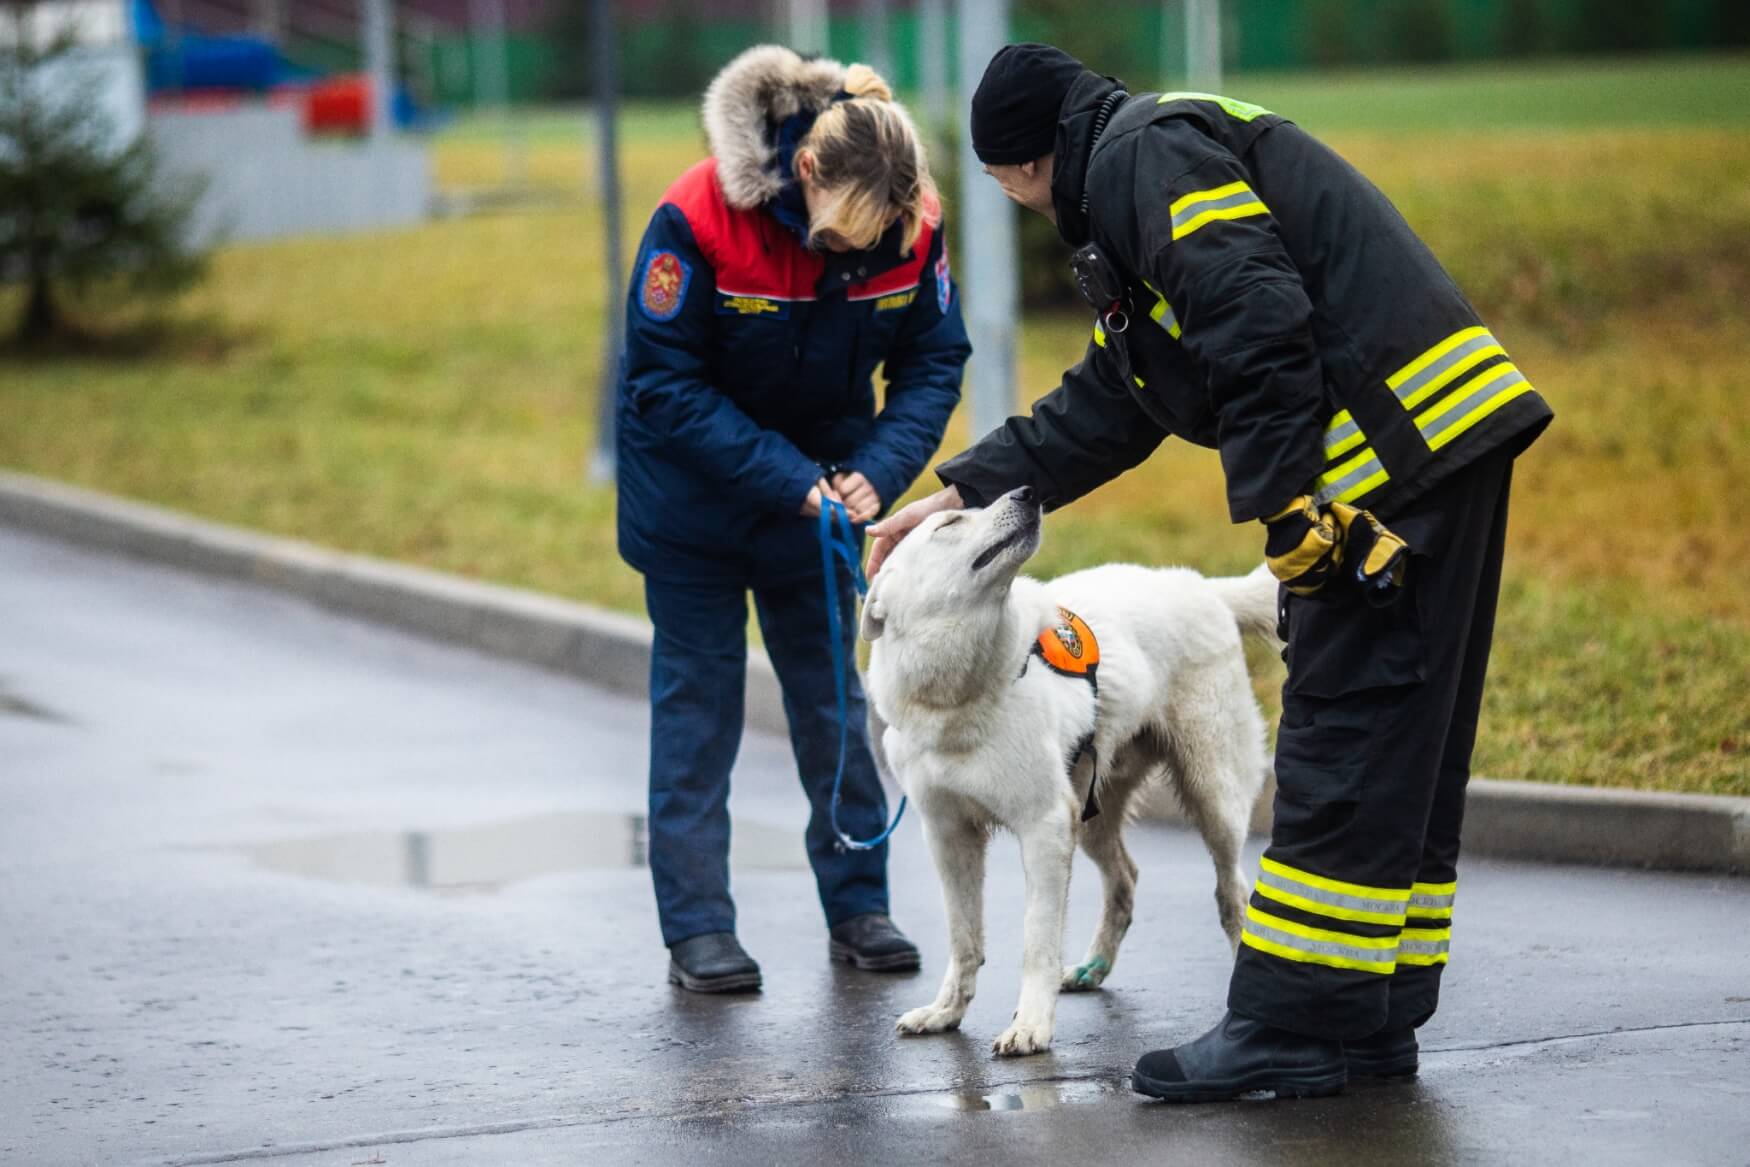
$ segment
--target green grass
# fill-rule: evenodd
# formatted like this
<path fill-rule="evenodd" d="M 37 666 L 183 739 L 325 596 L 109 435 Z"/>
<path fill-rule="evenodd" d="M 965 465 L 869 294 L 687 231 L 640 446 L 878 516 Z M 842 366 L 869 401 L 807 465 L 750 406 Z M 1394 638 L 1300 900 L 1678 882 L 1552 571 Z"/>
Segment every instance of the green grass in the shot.
<path fill-rule="evenodd" d="M 1558 129 L 1645 128 L 1709 125 L 1726 128 L 1750 126 L 1750 55 L 1639 58 L 1608 61 L 1539 61 L 1522 63 L 1411 67 L 1317 74 L 1259 74 L 1235 76 L 1223 87 L 1228 95 L 1262 104 L 1317 133 L 1465 133 Z"/>
<path fill-rule="evenodd" d="M 1743 520 L 1750 437 L 1750 131 L 1725 128 L 1697 98 L 1691 128 L 1380 133 L 1354 121 L 1331 140 L 1390 193 L 1476 299 L 1521 366 L 1557 408 L 1558 422 L 1517 468 L 1508 571 L 1477 770 L 1500 777 L 1750 794 L 1750 710 L 1741 693 L 1750 669 L 1750 524 Z M 640 583 L 613 552 L 612 492 L 587 483 L 604 296 L 594 209 L 578 196 L 545 209 L 431 223 L 408 231 L 231 248 L 217 256 L 210 280 L 170 312 L 163 344 L 142 348 L 143 327 L 78 358 L 0 357 L 0 463 L 295 537 L 639 611 Z M 1247 570 L 1260 554 L 1260 531 L 1226 524 L 1215 456 L 1171 442 L 1150 462 L 1051 522 L 1035 571 L 1048 575 L 1107 560 L 1189 563 L 1212 573 Z M 624 169 L 631 206 L 646 209 L 699 151 L 689 111 L 656 107 L 629 122 Z M 1030 318 L 1022 332 L 1022 393 L 1043 392 L 1085 345 L 1086 320 Z M 575 114 L 559 114 L 530 135 L 530 173 L 580 195 L 587 154 Z M 435 167 L 447 184 L 493 183 L 503 155 L 489 131 L 463 124 L 438 143 Z M 112 331 L 145 320 L 137 306 L 116 305 L 103 315 Z M 1281 665 L 1263 659 L 1257 687 L 1272 708 Z M 967 441 L 964 412 L 950 429 L 949 451 Z M 1595 79 L 1647 66 L 1595 68 Z"/>

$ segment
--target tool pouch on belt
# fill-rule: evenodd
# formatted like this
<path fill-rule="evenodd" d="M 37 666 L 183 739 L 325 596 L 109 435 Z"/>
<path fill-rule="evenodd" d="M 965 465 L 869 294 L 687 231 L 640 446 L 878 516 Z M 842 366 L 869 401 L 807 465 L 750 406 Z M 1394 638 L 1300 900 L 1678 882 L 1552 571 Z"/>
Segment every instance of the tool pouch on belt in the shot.
<path fill-rule="evenodd" d="M 1311 597 L 1318 594 L 1341 575 L 1346 563 L 1349 577 L 1357 584 L 1368 603 L 1383 607 L 1400 597 L 1409 558 L 1407 545 L 1369 512 L 1335 502 L 1321 509 L 1310 496 L 1300 496 L 1278 513 L 1267 518 L 1266 558 L 1269 569 L 1292 594 Z"/>

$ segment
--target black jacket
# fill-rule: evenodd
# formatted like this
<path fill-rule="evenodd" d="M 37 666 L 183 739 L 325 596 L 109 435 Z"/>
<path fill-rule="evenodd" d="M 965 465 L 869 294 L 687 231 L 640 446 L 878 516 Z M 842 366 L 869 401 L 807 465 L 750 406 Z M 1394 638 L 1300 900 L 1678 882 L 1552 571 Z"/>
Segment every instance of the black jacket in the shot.
<path fill-rule="evenodd" d="M 1069 91 L 1059 124 L 1052 193 L 1061 233 L 1070 244 L 1097 243 L 1127 287 L 1131 325 L 1120 335 L 1097 322 L 1086 356 L 1027 416 L 1013 418 L 937 471 L 974 506 L 1021 485 L 1034 486 L 1049 507 L 1063 506 L 1139 463 L 1170 433 L 1220 451 L 1233 522 L 1269 516 L 1302 492 L 1366 507 L 1384 516 L 1456 469 L 1495 450 L 1521 451 L 1549 423 L 1553 413 L 1517 370 L 1446 272 L 1382 193 L 1342 158 L 1288 121 L 1259 107 L 1206 94 L 1124 95 L 1115 81 L 1088 72 Z"/>

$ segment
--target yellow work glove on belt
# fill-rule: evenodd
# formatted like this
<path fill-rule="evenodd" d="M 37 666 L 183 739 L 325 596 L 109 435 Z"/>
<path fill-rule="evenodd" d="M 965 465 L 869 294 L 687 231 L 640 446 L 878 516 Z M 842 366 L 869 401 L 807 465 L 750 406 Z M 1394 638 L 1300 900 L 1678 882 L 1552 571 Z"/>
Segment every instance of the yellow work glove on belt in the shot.
<path fill-rule="evenodd" d="M 1300 496 L 1279 512 L 1264 520 L 1267 530 L 1266 556 L 1269 569 L 1288 590 L 1301 597 L 1315 595 L 1336 578 L 1345 561 L 1370 604 L 1389 605 L 1400 594 L 1407 568 L 1408 550 L 1406 543 L 1377 520 L 1370 512 L 1335 502 L 1321 509 L 1310 496 Z"/>

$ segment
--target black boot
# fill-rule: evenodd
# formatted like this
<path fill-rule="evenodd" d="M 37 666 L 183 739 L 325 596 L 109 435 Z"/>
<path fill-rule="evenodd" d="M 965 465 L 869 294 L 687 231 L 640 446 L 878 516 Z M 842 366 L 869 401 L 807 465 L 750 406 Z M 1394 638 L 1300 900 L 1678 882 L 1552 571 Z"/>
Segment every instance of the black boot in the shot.
<path fill-rule="evenodd" d="M 1137 1063 L 1131 1081 L 1136 1092 L 1172 1102 L 1226 1101 L 1253 1091 L 1273 1091 L 1278 1098 L 1323 1096 L 1339 1093 L 1347 1081 L 1342 1043 L 1298 1034 L 1230 1013 L 1200 1038 L 1173 1048 L 1146 1053 Z"/>
<path fill-rule="evenodd" d="M 1414 1027 L 1405 1027 L 1397 1030 L 1383 1030 L 1360 1041 L 1343 1043 L 1349 1072 L 1352 1076 L 1364 1076 L 1384 1078 L 1407 1078 L 1416 1076 L 1419 1068 L 1419 1047 Z"/>
<path fill-rule="evenodd" d="M 733 933 L 723 932 L 694 936 L 670 946 L 669 982 L 691 991 L 703 993 L 726 993 L 759 991 L 762 982 L 759 966 L 742 948 Z"/>
<path fill-rule="evenodd" d="M 917 947 L 902 934 L 887 915 L 871 913 L 854 917 L 832 927 L 828 954 L 832 960 L 851 964 L 860 969 L 879 971 L 917 971 L 921 963 Z"/>

